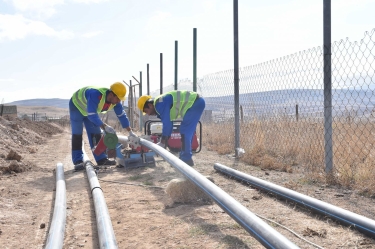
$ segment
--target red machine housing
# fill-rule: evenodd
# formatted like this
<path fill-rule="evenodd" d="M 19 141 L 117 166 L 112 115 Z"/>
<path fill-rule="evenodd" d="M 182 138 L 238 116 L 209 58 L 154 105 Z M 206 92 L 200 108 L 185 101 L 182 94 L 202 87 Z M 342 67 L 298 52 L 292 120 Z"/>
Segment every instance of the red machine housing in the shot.
<path fill-rule="evenodd" d="M 158 143 L 158 141 L 161 136 L 156 134 L 152 134 L 150 137 L 151 139 L 154 143 Z"/>
<path fill-rule="evenodd" d="M 175 151 L 180 151 L 182 147 L 181 136 L 179 128 L 180 128 L 180 124 L 174 124 L 173 126 L 173 130 L 171 134 L 171 136 L 168 140 L 168 144 L 167 145 L 170 150 Z M 195 151 L 198 149 L 199 145 L 199 143 L 195 132 L 192 139 L 192 150 Z"/>
<path fill-rule="evenodd" d="M 133 148 L 133 146 L 131 145 L 128 146 L 132 149 L 133 152 L 138 153 L 145 152 L 149 152 L 149 149 L 146 147 L 142 145 L 143 146 L 138 146 L 137 148 Z"/>
<path fill-rule="evenodd" d="M 173 129 L 170 138 L 168 139 L 167 146 L 171 151 L 181 151 L 182 146 L 180 130 L 180 122 L 174 120 L 173 125 Z M 155 132 L 152 131 L 151 126 L 152 123 L 159 123 L 160 125 L 160 120 L 147 120 L 145 124 L 145 134 L 150 135 L 151 140 L 155 143 L 159 142 L 162 136 L 161 131 L 161 129 Z M 197 136 L 195 132 L 192 139 L 192 151 L 196 153 L 200 152 L 201 148 L 200 140 Z M 200 132 L 201 130 L 201 123 L 199 121 L 200 128 Z"/>

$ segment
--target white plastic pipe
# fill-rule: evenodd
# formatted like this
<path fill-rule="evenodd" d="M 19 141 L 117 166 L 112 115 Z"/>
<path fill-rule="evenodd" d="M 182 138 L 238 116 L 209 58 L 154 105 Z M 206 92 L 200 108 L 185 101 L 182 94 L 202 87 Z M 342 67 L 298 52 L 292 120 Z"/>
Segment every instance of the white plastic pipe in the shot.
<path fill-rule="evenodd" d="M 277 185 L 263 180 L 233 169 L 223 165 L 219 163 L 214 163 L 214 169 L 231 176 L 239 180 L 245 181 L 251 185 L 263 190 L 277 195 L 282 198 L 290 200 L 310 209 L 314 210 L 319 213 L 330 217 L 349 226 L 359 230 L 361 232 L 374 238 L 375 238 L 375 220 L 370 219 L 361 215 L 357 214 L 341 208 L 319 200 L 297 192 Z"/>
<path fill-rule="evenodd" d="M 56 167 L 56 187 L 54 211 L 46 245 L 45 249 L 56 249 L 63 248 L 63 244 L 65 231 L 66 221 L 66 188 L 64 176 L 64 168 L 62 163 L 58 163 Z"/>
<path fill-rule="evenodd" d="M 140 144 L 152 150 L 162 157 L 176 169 L 181 172 L 184 176 L 203 191 L 211 198 L 229 215 L 265 247 L 267 248 L 288 249 L 300 248 L 290 241 L 254 214 L 228 194 L 209 180 L 194 169 L 165 149 L 151 142 L 144 139 L 140 139 Z"/>
<path fill-rule="evenodd" d="M 92 163 L 89 159 L 87 155 L 83 149 L 84 157 L 84 163 L 90 186 L 93 197 L 94 204 L 96 217 L 97 226 L 99 239 L 99 247 L 102 249 L 117 249 L 118 247 L 114 232 L 108 210 L 104 197 L 103 192 L 101 188 Z"/>

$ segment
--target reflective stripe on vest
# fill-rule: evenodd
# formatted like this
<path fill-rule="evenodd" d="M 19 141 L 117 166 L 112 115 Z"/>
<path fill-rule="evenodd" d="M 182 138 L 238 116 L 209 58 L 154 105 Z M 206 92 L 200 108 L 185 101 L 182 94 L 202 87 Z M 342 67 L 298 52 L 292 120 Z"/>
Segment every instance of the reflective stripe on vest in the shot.
<path fill-rule="evenodd" d="M 170 120 L 174 120 L 180 117 L 183 118 L 187 110 L 192 106 L 194 102 L 197 97 L 197 93 L 196 92 L 188 91 L 181 91 L 175 90 L 170 92 L 169 92 L 159 96 L 154 100 L 154 107 L 157 102 L 162 102 L 162 98 L 166 95 L 168 94 L 172 95 L 173 99 L 173 104 L 171 109 L 170 110 Z"/>
<path fill-rule="evenodd" d="M 105 103 L 106 97 L 107 88 L 101 88 L 90 86 L 89 87 L 85 87 L 80 89 L 73 94 L 72 99 L 72 100 L 74 104 L 81 113 L 84 116 L 88 116 L 87 109 L 87 100 L 85 96 L 85 94 L 86 90 L 91 89 L 95 89 L 99 91 L 102 95 L 102 97 L 98 105 L 97 109 L 97 113 L 105 113 L 108 111 L 102 111 L 102 109 Z M 111 104 L 108 110 L 112 109 L 115 106 Z"/>

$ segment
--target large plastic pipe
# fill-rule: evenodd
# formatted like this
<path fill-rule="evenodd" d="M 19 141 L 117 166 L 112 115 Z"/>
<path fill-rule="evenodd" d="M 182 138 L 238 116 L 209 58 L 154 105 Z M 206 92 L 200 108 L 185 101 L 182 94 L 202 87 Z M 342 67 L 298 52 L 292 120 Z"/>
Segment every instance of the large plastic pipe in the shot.
<path fill-rule="evenodd" d="M 45 249 L 56 249 L 63 248 L 63 244 L 65 231 L 66 221 L 66 188 L 64 176 L 64 168 L 62 163 L 58 163 L 56 166 L 56 187 L 54 211 L 52 220 L 48 236 L 46 245 Z"/>
<path fill-rule="evenodd" d="M 84 163 L 89 181 L 94 203 L 99 240 L 99 247 L 102 249 L 117 249 L 118 247 L 111 221 L 103 193 L 98 180 L 92 163 L 89 159 L 84 150 Z"/>
<path fill-rule="evenodd" d="M 129 141 L 127 136 L 118 136 L 118 139 L 119 143 L 126 144 L 128 144 L 128 140 Z"/>
<path fill-rule="evenodd" d="M 196 185 L 218 204 L 221 208 L 265 247 L 268 248 L 289 249 L 300 248 L 279 233 L 266 223 L 251 212 L 232 197 L 209 180 L 191 167 L 176 157 L 171 153 L 159 146 L 151 142 L 144 139 L 140 139 L 140 144 L 152 150 L 162 157 L 176 169 L 182 173 L 189 180 Z M 125 137 L 119 136 L 120 141 Z"/>
<path fill-rule="evenodd" d="M 292 201 L 314 210 L 322 214 L 330 217 L 352 227 L 357 229 L 363 233 L 370 236 L 375 238 L 375 221 L 366 217 L 360 215 L 319 200 L 299 193 L 294 191 L 277 185 L 260 179 L 246 174 L 242 172 L 232 169 L 219 163 L 214 163 L 214 169 L 231 176 L 239 180 L 245 181 L 251 185 L 268 192 L 278 195 L 278 196 Z"/>

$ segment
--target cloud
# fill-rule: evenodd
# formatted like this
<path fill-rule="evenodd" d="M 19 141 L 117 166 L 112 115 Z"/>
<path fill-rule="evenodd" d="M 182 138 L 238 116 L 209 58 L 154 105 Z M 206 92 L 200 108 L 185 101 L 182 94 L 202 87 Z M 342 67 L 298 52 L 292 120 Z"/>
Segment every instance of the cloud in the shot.
<path fill-rule="evenodd" d="M 82 33 L 82 37 L 87 38 L 91 38 L 99 35 L 103 33 L 103 31 L 92 31 L 94 32 L 90 32 L 83 34 Z"/>
<path fill-rule="evenodd" d="M 99 3 L 108 1 L 110 0 L 72 0 L 72 2 L 79 3 L 89 4 L 92 3 Z"/>
<path fill-rule="evenodd" d="M 40 18 L 48 18 L 55 14 L 56 12 L 55 6 L 64 4 L 64 0 L 31 0 L 33 1 L 27 0 L 8 0 L 8 1 L 12 2 L 13 5 L 18 12 L 28 13 L 33 15 L 34 17 L 36 16 Z"/>
<path fill-rule="evenodd" d="M 0 41 L 5 40 L 14 40 L 23 39 L 29 35 L 39 35 L 53 37 L 60 39 L 70 39 L 74 37 L 74 35 L 72 32 L 64 30 L 60 31 L 57 31 L 50 27 L 45 23 L 40 21 L 36 21 L 25 18 L 20 15 L 0 15 Z"/>
<path fill-rule="evenodd" d="M 36 17 L 40 19 L 44 19 L 48 18 L 52 16 L 56 13 L 56 6 L 65 4 L 66 2 L 77 3 L 89 4 L 92 3 L 99 3 L 109 1 L 107 0 L 69 0 L 71 1 L 63 0 L 4 0 L 7 2 L 11 2 L 15 8 L 17 12 L 27 13 L 31 16 Z"/>
<path fill-rule="evenodd" d="M 0 77 L 0 82 L 11 82 L 16 80 L 14 79 L 10 79 L 12 78 L 6 79 L 1 79 Z"/>
<path fill-rule="evenodd" d="M 168 12 L 156 11 L 154 15 L 148 20 L 147 28 L 151 30 L 153 30 L 163 26 L 162 24 L 167 21 L 171 16 L 172 18 L 172 14 Z"/>

